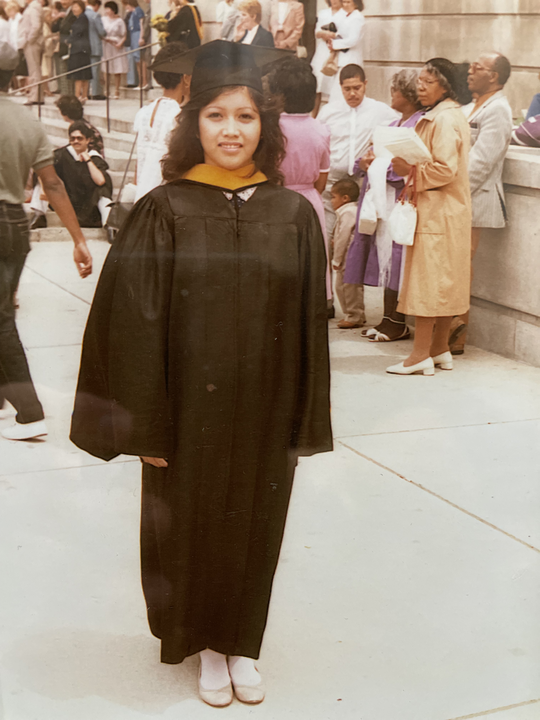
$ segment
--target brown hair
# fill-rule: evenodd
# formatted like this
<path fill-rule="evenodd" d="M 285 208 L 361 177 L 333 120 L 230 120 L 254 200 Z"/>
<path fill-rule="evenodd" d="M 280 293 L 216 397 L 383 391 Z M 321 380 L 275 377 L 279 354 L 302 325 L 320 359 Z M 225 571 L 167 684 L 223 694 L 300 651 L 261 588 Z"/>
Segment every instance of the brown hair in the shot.
<path fill-rule="evenodd" d="M 262 8 L 259 0 L 242 0 L 237 7 L 240 12 L 245 12 L 255 19 L 260 25 L 262 14 Z"/>
<path fill-rule="evenodd" d="M 168 182 L 179 180 L 194 166 L 204 162 L 204 153 L 199 137 L 199 116 L 201 111 L 221 94 L 237 90 L 240 86 L 228 86 L 209 90 L 196 96 L 185 105 L 180 114 L 177 126 L 171 133 L 168 153 L 162 161 L 163 178 Z M 246 88 L 261 118 L 261 137 L 253 158 L 256 169 L 265 174 L 271 183 L 282 184 L 283 176 L 280 170 L 280 166 L 285 154 L 285 142 L 279 123 L 279 111 L 275 102 L 265 100 L 262 94 L 250 88 Z"/>

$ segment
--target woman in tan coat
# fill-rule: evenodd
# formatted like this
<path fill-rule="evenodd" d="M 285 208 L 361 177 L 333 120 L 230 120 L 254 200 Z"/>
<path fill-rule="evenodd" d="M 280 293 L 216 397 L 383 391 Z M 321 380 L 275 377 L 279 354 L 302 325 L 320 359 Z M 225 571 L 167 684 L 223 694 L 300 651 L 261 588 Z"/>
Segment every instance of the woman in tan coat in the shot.
<path fill-rule="evenodd" d="M 435 365 L 448 370 L 452 369 L 452 357 L 448 345 L 449 329 L 452 317 L 468 310 L 470 297 L 471 204 L 468 174 L 469 127 L 457 101 L 458 80 L 455 65 L 445 58 L 434 58 L 423 67 L 418 80 L 418 97 L 423 106 L 429 109 L 416 126 L 416 131 L 431 152 L 432 160 L 418 165 L 416 169 L 418 197 L 418 220 L 414 244 L 407 251 L 398 311 L 416 317 L 414 345 L 412 353 L 404 362 L 387 368 L 387 372 L 398 374 L 411 374 L 422 371 L 426 375 L 433 375 Z M 412 168 L 402 158 L 393 158 L 393 168 L 398 175 L 407 176 Z"/>

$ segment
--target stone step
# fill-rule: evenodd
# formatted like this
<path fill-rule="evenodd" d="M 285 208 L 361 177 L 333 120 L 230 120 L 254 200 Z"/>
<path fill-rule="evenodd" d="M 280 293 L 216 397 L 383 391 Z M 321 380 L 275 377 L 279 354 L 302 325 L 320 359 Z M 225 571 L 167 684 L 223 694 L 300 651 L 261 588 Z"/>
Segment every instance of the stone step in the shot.
<path fill-rule="evenodd" d="M 65 227 L 59 226 L 54 226 L 30 231 L 30 238 L 31 242 L 72 242 L 71 236 Z M 82 231 L 87 241 L 92 240 L 98 240 L 107 242 L 107 231 L 103 228 L 82 228 Z"/>
<path fill-rule="evenodd" d="M 135 136 L 133 132 L 127 133 L 116 131 L 107 132 L 98 128 L 103 138 L 105 147 L 105 155 L 109 150 L 120 150 L 129 153 L 131 150 Z M 55 138 L 65 137 L 63 144 L 64 145 L 68 142 L 68 132 L 69 124 L 63 121 L 60 117 L 56 118 L 50 117 L 43 117 L 42 121 L 48 135 Z"/>
<path fill-rule="evenodd" d="M 125 105 L 126 101 L 117 101 L 111 100 L 111 110 L 115 116 L 111 116 L 110 124 L 111 126 L 111 131 L 132 134 L 134 116 L 139 108 L 138 104 L 131 102 L 129 106 L 129 113 L 125 111 Z M 84 114 L 85 118 L 103 133 L 107 131 L 106 109 L 104 100 L 97 106 L 85 105 Z M 61 120 L 60 113 L 54 104 L 48 104 L 41 107 L 41 118 L 43 122 L 48 118 Z M 115 102 L 124 103 L 124 106 L 120 105 L 115 107 Z M 37 114 L 37 108 L 34 108 L 35 113 Z M 124 115 L 118 118 L 118 114 Z"/>
<path fill-rule="evenodd" d="M 147 104 L 154 100 L 158 98 L 162 95 L 163 91 L 160 87 L 156 87 L 149 90 L 143 90 L 143 104 Z M 123 98 L 140 102 L 140 90 L 133 88 L 129 88 L 125 87 L 127 88 L 122 88 L 120 93 L 122 98 Z"/>

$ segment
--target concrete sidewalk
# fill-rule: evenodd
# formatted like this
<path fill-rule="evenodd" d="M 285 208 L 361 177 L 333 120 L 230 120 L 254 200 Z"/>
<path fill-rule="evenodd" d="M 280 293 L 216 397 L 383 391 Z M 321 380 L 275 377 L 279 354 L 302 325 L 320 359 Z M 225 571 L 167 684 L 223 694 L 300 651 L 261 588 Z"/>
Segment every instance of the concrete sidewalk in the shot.
<path fill-rule="evenodd" d="M 212 717 L 311 720 L 452 720 L 481 717 L 496 720 L 538 720 L 540 716 L 540 525 L 539 441 L 540 424 L 540 370 L 471 348 L 451 372 L 438 371 L 435 377 L 386 375 L 384 369 L 406 356 L 410 343 L 370 344 L 356 331 L 339 331 L 332 322 L 334 452 L 300 461 L 260 666 L 268 685 L 267 701 L 254 709 L 237 703 L 222 711 L 204 705 L 197 697 L 195 657 L 176 667 L 159 664 L 159 643 L 149 634 L 139 578 L 138 542 L 140 461 L 122 457 L 108 465 L 78 451 L 67 438 L 83 330 L 98 274 L 79 280 L 68 243 L 39 243 L 30 254 L 21 284 L 18 322 L 40 397 L 46 408 L 50 433 L 46 442 L 13 443 L 0 439 L 1 716 L 6 720 L 134 720 L 149 718 L 193 720 Z M 370 320 L 378 320 L 379 291 L 366 292 Z M 91 248 L 98 267 L 109 246 L 92 241 Z"/>

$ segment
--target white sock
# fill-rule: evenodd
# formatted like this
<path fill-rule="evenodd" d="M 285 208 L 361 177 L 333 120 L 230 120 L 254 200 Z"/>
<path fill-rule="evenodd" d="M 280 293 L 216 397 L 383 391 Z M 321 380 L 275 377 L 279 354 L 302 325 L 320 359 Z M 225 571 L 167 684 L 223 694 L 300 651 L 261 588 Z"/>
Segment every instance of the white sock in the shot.
<path fill-rule="evenodd" d="M 257 686 L 262 680 L 261 676 L 255 667 L 255 661 L 251 658 L 240 656 L 228 656 L 228 662 L 230 677 L 236 685 L 247 686 Z"/>
<path fill-rule="evenodd" d="M 230 681 L 226 655 L 218 653 L 210 649 L 207 649 L 200 652 L 201 668 L 201 684 L 204 689 L 209 690 L 218 690 L 228 685 Z"/>

